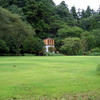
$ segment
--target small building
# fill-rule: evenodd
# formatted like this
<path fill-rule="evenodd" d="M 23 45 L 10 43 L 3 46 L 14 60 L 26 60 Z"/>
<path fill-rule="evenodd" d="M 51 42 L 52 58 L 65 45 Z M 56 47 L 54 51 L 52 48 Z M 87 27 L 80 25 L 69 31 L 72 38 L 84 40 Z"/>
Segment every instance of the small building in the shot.
<path fill-rule="evenodd" d="M 50 52 L 49 51 L 50 46 L 51 48 L 55 48 L 55 46 L 54 39 L 50 38 L 46 38 L 48 39 L 44 39 L 44 41 L 46 52 Z M 53 50 L 53 52 L 54 52 L 54 51 Z"/>

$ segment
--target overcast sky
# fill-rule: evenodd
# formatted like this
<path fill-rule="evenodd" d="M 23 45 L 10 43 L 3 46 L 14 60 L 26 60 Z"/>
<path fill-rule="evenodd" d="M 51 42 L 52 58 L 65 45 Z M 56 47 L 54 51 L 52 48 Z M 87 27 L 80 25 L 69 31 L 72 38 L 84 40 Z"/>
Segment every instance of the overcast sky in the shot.
<path fill-rule="evenodd" d="M 75 6 L 78 10 L 78 8 L 85 9 L 86 9 L 89 4 L 91 7 L 92 8 L 95 10 L 97 10 L 98 9 L 100 4 L 100 0 L 52 0 L 58 5 L 61 1 L 65 1 L 68 6 L 70 7 Z"/>

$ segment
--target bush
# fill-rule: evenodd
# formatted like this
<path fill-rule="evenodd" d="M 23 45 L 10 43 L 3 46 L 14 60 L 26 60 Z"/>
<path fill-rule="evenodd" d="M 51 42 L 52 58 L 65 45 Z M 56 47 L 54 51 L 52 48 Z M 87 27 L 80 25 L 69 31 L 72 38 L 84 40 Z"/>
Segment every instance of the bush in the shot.
<path fill-rule="evenodd" d="M 78 38 L 65 38 L 64 43 L 65 44 L 61 46 L 60 52 L 66 55 L 80 55 L 82 51 L 81 46 L 81 40 Z"/>
<path fill-rule="evenodd" d="M 43 56 L 63 56 L 63 54 L 59 54 L 53 53 L 48 52 L 47 54 L 47 52 L 43 54 L 45 55 Z"/>
<path fill-rule="evenodd" d="M 91 50 L 92 54 L 94 52 L 100 52 L 100 48 L 97 47 L 92 49 Z"/>
<path fill-rule="evenodd" d="M 37 55 L 33 54 L 25 53 L 24 56 L 35 56 Z"/>
<path fill-rule="evenodd" d="M 93 52 L 95 53 L 90 53 L 89 56 L 100 56 L 100 52 Z"/>
<path fill-rule="evenodd" d="M 48 50 L 49 48 L 49 52 L 55 52 L 56 50 L 56 48 L 54 47 L 49 47 Z"/>
<path fill-rule="evenodd" d="M 33 54 L 39 55 L 43 55 L 44 50 L 43 49 L 44 44 L 42 40 L 40 38 L 36 38 L 30 37 L 26 39 L 23 44 L 23 49 L 24 53 Z"/>
<path fill-rule="evenodd" d="M 100 56 L 100 48 L 97 47 L 92 49 L 91 50 L 89 55 L 94 56 Z"/>
<path fill-rule="evenodd" d="M 0 55 L 5 55 L 3 54 L 8 53 L 9 49 L 7 46 L 5 41 L 1 40 L 0 41 Z"/>
<path fill-rule="evenodd" d="M 0 39 L 6 42 L 7 45 L 9 49 L 9 53 L 12 54 L 18 55 L 20 54 L 23 47 L 22 46 L 25 39 L 30 36 L 30 37 L 34 36 L 35 32 L 32 27 L 32 26 L 22 20 L 21 17 L 15 14 L 13 14 L 9 11 L 0 7 Z"/>
<path fill-rule="evenodd" d="M 98 65 L 97 66 L 97 72 L 100 76 L 100 64 Z"/>

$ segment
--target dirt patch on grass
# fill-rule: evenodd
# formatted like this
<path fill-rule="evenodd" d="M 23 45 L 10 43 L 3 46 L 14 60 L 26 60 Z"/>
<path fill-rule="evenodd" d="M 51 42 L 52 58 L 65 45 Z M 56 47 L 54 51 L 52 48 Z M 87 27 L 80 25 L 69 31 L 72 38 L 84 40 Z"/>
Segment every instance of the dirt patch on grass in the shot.
<path fill-rule="evenodd" d="M 85 93 L 78 93 L 73 95 L 69 95 L 65 96 L 65 99 L 63 100 L 100 100 L 100 89 L 98 89 L 98 90 Z M 58 100 L 60 100 L 59 98 Z"/>
<path fill-rule="evenodd" d="M 15 97 L 11 99 L 8 100 L 100 100 L 100 89 L 97 90 L 83 93 L 79 93 L 71 95 L 66 94 L 68 95 L 64 95 L 61 97 L 51 97 L 51 98 L 47 96 L 41 96 L 31 97 L 27 97 L 27 95 L 25 99 L 25 97 L 23 98 L 18 98 L 16 97 L 15 99 Z"/>

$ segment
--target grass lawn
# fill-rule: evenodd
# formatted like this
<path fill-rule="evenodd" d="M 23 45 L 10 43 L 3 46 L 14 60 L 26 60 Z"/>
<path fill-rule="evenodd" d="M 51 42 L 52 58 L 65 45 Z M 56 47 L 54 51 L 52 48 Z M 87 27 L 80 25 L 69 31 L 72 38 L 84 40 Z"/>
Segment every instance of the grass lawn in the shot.
<path fill-rule="evenodd" d="M 88 57 L 84 56 L 83 57 L 79 56 L 61 56 L 57 57 L 0 57 L 0 100 L 100 100 L 100 75 L 97 74 L 96 68 L 99 63 L 100 65 L 100 56 L 95 57 L 95 56 Z"/>

